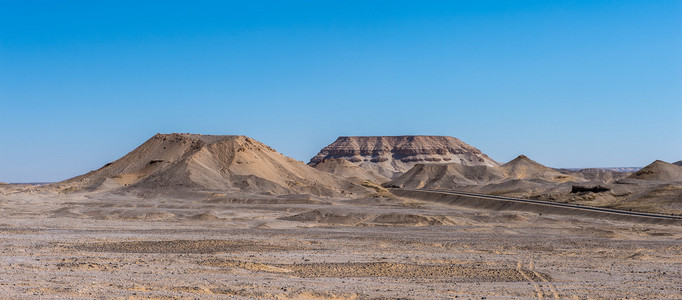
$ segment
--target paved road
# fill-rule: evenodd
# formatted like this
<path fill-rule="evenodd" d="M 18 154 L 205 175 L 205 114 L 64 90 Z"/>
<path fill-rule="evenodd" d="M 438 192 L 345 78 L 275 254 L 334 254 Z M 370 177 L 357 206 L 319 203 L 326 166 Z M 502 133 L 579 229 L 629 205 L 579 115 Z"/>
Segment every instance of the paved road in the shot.
<path fill-rule="evenodd" d="M 637 212 L 622 210 L 585 206 L 580 205 L 560 203 L 544 201 L 523 199 L 474 193 L 463 192 L 448 190 L 415 189 L 401 188 L 395 190 L 404 190 L 418 192 L 438 193 L 455 195 L 492 200 L 496 200 L 508 202 L 513 202 L 530 204 L 566 208 L 580 210 L 597 212 L 613 214 L 643 217 L 682 221 L 682 216 L 676 216 L 659 214 L 653 213 Z"/>

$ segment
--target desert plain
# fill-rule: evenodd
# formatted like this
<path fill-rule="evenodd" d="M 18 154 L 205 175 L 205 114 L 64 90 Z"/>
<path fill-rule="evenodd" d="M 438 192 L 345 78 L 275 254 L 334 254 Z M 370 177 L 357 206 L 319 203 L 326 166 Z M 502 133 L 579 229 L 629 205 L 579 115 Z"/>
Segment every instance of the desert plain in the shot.
<path fill-rule="evenodd" d="M 564 214 L 538 209 L 515 209 L 514 205 L 487 209 L 403 196 L 391 191 L 404 187 L 464 190 L 566 203 L 592 203 L 598 206 L 674 215 L 681 204 L 677 178 L 642 182 L 643 173 L 611 174 L 597 183 L 593 178 L 563 170 L 548 170 L 524 161 L 523 173 L 517 163 L 501 165 L 473 148 L 457 148 L 438 139 L 429 141 L 389 139 L 370 147 L 355 140 L 337 148 L 338 158 L 323 151 L 307 165 L 289 158 L 250 138 L 174 134 L 156 136 L 124 157 L 90 173 L 59 183 L 40 185 L 0 184 L 0 298 L 8 299 L 530 299 L 682 299 L 682 221 L 639 218 L 603 218 L 588 214 Z M 437 171 L 416 176 L 430 167 L 423 164 L 438 164 Z M 662 190 L 667 192 L 660 203 L 650 199 Z M 500 186 L 514 186 L 505 193 L 498 193 Z M 361 149 L 355 153 L 343 147 Z M 587 187 L 578 192 L 573 186 Z"/>

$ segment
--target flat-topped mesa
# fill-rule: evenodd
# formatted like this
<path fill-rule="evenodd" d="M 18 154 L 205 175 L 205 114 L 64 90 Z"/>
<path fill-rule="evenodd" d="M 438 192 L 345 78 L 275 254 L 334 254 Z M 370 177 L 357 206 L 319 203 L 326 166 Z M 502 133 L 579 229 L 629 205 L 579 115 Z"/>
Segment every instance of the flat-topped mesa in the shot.
<path fill-rule="evenodd" d="M 457 138 L 445 136 L 358 136 L 356 137 L 340 137 L 333 143 L 322 149 L 308 164 L 314 167 L 327 159 L 344 159 L 357 165 L 367 170 L 375 172 L 385 177 L 392 178 L 407 171 L 418 163 L 459 163 L 463 165 L 476 165 L 499 166 L 500 164 L 493 160 L 476 148 L 463 142 Z"/>
<path fill-rule="evenodd" d="M 351 183 L 310 167 L 303 163 L 283 155 L 266 145 L 248 137 L 239 135 L 174 134 L 157 134 L 123 157 L 94 171 L 53 185 L 59 190 L 67 192 L 72 191 L 115 190 L 154 193 L 160 192 L 169 193 L 188 191 L 235 191 L 283 195 L 288 194 L 309 194 L 325 196 L 334 196 L 345 195 L 356 188 Z"/>

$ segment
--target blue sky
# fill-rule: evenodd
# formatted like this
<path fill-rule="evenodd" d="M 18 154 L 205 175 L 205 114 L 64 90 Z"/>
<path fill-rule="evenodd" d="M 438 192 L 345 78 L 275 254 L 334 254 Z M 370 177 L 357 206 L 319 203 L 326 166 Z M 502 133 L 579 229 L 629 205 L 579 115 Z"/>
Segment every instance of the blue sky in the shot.
<path fill-rule="evenodd" d="M 391 135 L 424 134 L 456 136 L 503 163 L 521 154 L 552 167 L 644 166 L 657 158 L 671 162 L 682 158 L 682 1 L 157 1 L 0 1 L 0 182 L 58 181 L 95 169 L 124 155 L 156 133 L 183 132 L 210 134 L 244 134 L 264 142 L 284 154 L 305 162 L 339 135 Z"/>

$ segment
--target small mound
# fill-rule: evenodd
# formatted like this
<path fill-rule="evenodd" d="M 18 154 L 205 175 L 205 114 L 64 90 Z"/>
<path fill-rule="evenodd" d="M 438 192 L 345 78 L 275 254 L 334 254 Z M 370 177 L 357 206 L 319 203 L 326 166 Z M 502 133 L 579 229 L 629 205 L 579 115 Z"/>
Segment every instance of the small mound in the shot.
<path fill-rule="evenodd" d="M 396 262 L 361 262 L 327 263 L 283 264 L 268 264 L 230 260 L 212 259 L 201 264 L 212 266 L 240 268 L 252 271 L 261 271 L 275 273 L 283 273 L 302 278 L 335 277 L 343 278 L 356 277 L 368 277 L 377 278 L 381 277 L 404 278 L 441 278 L 450 280 L 459 279 L 473 280 L 477 282 L 524 282 L 528 280 L 545 281 L 554 281 L 550 275 L 539 272 L 523 272 L 523 270 L 510 268 L 491 268 L 479 265 L 467 265 L 430 263 L 412 264 Z"/>
<path fill-rule="evenodd" d="M 375 190 L 375 193 L 371 195 L 374 197 L 392 197 L 393 195 L 386 188 L 376 184 L 370 181 L 364 181 L 363 183 L 362 181 L 362 186 Z"/>
<path fill-rule="evenodd" d="M 312 211 L 282 218 L 279 219 L 283 220 L 303 222 L 312 222 L 329 224 L 346 225 L 355 225 L 368 219 L 372 215 L 358 213 L 338 214 L 340 213 L 329 212 L 318 210 L 314 210 Z"/>
<path fill-rule="evenodd" d="M 451 225 L 454 224 L 450 219 L 445 216 L 426 216 L 422 215 L 410 214 L 388 213 L 390 214 L 382 214 L 372 219 L 370 223 L 389 225 L 417 226 Z"/>
<path fill-rule="evenodd" d="M 497 220 L 501 222 L 523 222 L 528 221 L 527 217 L 518 213 L 504 213 L 506 214 L 501 214 L 495 218 L 497 219 Z"/>
<path fill-rule="evenodd" d="M 522 179 L 512 179 L 499 183 L 491 184 L 483 186 L 476 187 L 470 190 L 476 192 L 487 194 L 496 195 L 524 195 L 536 193 L 546 190 L 548 185 L 540 182 Z"/>
<path fill-rule="evenodd" d="M 266 251 L 283 251 L 301 249 L 300 247 L 286 247 L 244 240 L 170 240 L 166 241 L 137 241 L 115 242 L 93 243 L 67 245 L 67 247 L 85 251 L 98 252 L 133 253 L 194 253 L 199 254 L 227 252 Z"/>
<path fill-rule="evenodd" d="M 297 194 L 290 195 L 270 196 L 242 194 L 234 194 L 228 195 L 224 193 L 211 193 L 207 196 L 204 196 L 204 199 L 200 202 L 215 204 L 327 204 L 328 202 L 306 194 L 301 195 Z"/>
<path fill-rule="evenodd" d="M 67 207 L 66 207 L 51 211 L 52 214 L 49 216 L 52 218 L 81 218 L 85 217 L 85 215 L 71 211 L 71 209 Z"/>
<path fill-rule="evenodd" d="M 93 219 L 106 220 L 133 220 L 156 221 L 167 220 L 175 218 L 177 216 L 172 213 L 163 211 L 132 209 L 119 209 L 108 211 L 110 210 L 95 210 L 84 211 L 83 214 Z"/>
<path fill-rule="evenodd" d="M 653 258 L 649 255 L 640 250 L 638 250 L 633 254 L 626 257 L 625 257 L 626 259 L 635 260 L 649 260 Z"/>
<path fill-rule="evenodd" d="M 314 165 L 315 169 L 333 174 L 340 177 L 351 179 L 358 179 L 362 181 L 370 181 L 380 183 L 388 181 L 388 178 L 373 171 L 362 168 L 345 159 L 333 158 L 329 159 L 326 159 Z"/>
<path fill-rule="evenodd" d="M 206 213 L 200 213 L 191 216 L 187 218 L 191 220 L 200 220 L 207 221 L 217 220 L 221 219 L 212 214 Z"/>
<path fill-rule="evenodd" d="M 176 216 L 175 214 L 168 212 L 161 211 L 159 212 L 147 212 L 139 214 L 134 214 L 129 217 L 130 219 L 143 220 L 150 221 L 161 220 L 165 220 L 175 218 Z"/>
<path fill-rule="evenodd" d="M 658 160 L 657 160 L 638 171 L 629 176 L 628 178 L 635 179 L 643 180 L 658 181 L 675 182 L 682 181 L 682 166 L 677 165 Z"/>

